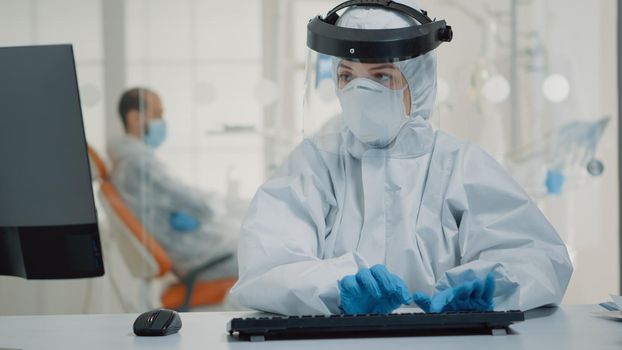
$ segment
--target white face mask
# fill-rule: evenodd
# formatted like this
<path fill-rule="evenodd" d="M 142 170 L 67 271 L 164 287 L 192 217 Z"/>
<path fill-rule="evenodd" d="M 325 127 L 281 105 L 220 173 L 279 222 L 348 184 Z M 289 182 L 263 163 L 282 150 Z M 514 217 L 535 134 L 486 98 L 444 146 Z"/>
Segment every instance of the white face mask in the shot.
<path fill-rule="evenodd" d="M 408 120 L 404 107 L 403 94 L 406 87 L 398 90 L 393 90 L 375 81 L 365 78 L 356 78 L 348 83 L 344 88 L 337 91 L 343 112 L 342 115 L 347 126 L 358 139 L 372 147 L 379 148 L 385 147 L 393 141 L 402 127 Z"/>

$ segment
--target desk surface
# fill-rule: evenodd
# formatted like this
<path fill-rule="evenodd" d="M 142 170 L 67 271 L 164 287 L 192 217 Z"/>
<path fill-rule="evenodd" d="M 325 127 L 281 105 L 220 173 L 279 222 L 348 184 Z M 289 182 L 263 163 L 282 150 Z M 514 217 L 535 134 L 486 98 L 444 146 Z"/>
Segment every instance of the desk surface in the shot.
<path fill-rule="evenodd" d="M 97 315 L 17 316 L 0 316 L 0 348 L 39 349 L 195 349 L 207 350 L 228 349 L 291 349 L 295 346 L 298 350 L 309 349 L 379 349 L 383 347 L 393 349 L 524 349 L 622 349 L 622 323 L 590 315 L 592 311 L 600 311 L 599 307 L 592 305 L 568 305 L 558 308 L 534 310 L 528 314 L 528 320 L 512 326 L 513 334 L 502 336 L 452 336 L 316 340 L 270 341 L 259 343 L 249 343 L 229 337 L 225 330 L 227 321 L 233 317 L 245 314 L 237 312 L 181 313 L 183 327 L 178 334 L 165 337 L 136 337 L 131 330 L 136 314 Z"/>

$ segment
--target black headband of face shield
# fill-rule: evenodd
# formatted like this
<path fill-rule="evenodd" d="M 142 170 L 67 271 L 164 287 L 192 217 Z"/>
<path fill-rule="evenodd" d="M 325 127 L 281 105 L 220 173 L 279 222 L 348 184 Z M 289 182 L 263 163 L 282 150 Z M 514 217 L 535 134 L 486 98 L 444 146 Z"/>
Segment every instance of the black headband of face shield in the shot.
<path fill-rule="evenodd" d="M 401 60 L 419 56 L 433 50 L 443 42 L 450 42 L 453 37 L 452 28 L 443 20 L 431 20 L 425 11 L 419 11 L 406 5 L 389 0 L 352 0 L 344 2 L 328 12 L 324 18 L 317 16 L 310 21 L 307 27 L 307 46 L 317 52 L 346 59 L 353 59 L 365 61 L 373 61 Z M 351 6 L 359 6 L 380 7 L 396 11 L 406 15 L 418 21 L 421 25 L 391 29 L 359 29 L 339 27 L 336 23 L 339 17 L 338 11 Z"/>

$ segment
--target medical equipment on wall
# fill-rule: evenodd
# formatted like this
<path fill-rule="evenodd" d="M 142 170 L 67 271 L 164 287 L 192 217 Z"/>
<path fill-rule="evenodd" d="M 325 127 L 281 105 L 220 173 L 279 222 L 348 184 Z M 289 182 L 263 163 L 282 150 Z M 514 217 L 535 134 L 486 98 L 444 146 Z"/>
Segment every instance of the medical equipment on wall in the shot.
<path fill-rule="evenodd" d="M 567 123 L 555 130 L 548 133 L 542 138 L 521 148 L 506 158 L 506 164 L 518 180 L 534 198 L 540 198 L 546 195 L 559 195 L 570 185 L 580 185 L 591 177 L 600 176 L 605 169 L 603 162 L 596 157 L 597 147 L 611 118 L 607 116 L 595 121 L 575 121 Z"/>

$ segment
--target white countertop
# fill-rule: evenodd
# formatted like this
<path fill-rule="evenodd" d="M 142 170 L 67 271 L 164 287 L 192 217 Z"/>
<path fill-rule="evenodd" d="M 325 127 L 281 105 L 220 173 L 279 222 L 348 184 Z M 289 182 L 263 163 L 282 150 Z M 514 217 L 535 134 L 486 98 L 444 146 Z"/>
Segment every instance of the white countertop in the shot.
<path fill-rule="evenodd" d="M 526 321 L 511 326 L 512 334 L 501 336 L 478 335 L 474 336 L 441 336 L 384 338 L 271 341 L 252 343 L 228 336 L 226 325 L 231 318 L 246 314 L 237 312 L 181 313 L 183 326 L 179 333 L 164 337 L 136 337 L 132 331 L 132 325 L 137 314 L 26 316 L 0 316 L 0 348 L 35 349 L 77 349 L 81 350 L 114 349 L 196 349 L 207 350 L 230 349 L 329 349 L 416 349 L 504 349 L 553 349 L 557 350 L 578 349 L 622 349 L 622 322 L 591 315 L 592 311 L 602 311 L 597 305 L 566 305 L 559 308 L 541 309 L 529 312 Z"/>

